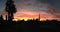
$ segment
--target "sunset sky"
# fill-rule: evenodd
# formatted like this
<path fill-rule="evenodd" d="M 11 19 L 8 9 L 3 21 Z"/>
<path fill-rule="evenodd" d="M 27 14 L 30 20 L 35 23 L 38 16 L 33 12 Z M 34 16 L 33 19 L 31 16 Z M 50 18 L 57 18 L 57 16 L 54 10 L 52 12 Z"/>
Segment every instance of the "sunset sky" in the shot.
<path fill-rule="evenodd" d="M 39 17 L 39 13 L 41 18 L 41 19 L 45 20 L 43 19 L 50 19 L 48 20 L 53 19 L 58 19 L 59 21 L 60 17 L 60 0 L 14 0 L 14 4 L 16 5 L 17 11 L 14 15 L 14 18 L 17 19 L 26 19 L 24 20 L 29 19 L 38 18 Z M 7 13 L 3 12 L 6 10 L 4 10 L 6 5 L 5 6 L 6 0 L 0 0 L 0 14 L 6 15 L 5 14 Z"/>

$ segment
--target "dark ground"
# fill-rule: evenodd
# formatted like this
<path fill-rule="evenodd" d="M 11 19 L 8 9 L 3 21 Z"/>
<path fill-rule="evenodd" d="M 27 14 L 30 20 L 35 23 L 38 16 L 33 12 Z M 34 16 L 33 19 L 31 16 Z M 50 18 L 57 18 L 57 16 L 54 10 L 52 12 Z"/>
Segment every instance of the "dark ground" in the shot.
<path fill-rule="evenodd" d="M 39 21 L 25 21 L 27 22 L 23 21 L 14 22 L 16 21 L 12 22 L 13 21 L 0 21 L 0 32 L 60 32 L 60 22 L 56 21 L 47 21 L 43 22 Z"/>

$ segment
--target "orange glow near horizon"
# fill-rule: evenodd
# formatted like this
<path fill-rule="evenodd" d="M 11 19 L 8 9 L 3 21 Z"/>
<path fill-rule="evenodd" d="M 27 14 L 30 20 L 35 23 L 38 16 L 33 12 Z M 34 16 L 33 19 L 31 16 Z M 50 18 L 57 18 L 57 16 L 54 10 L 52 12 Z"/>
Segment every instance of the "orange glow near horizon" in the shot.
<path fill-rule="evenodd" d="M 22 18 L 18 19 L 13 19 L 13 21 L 23 20 L 26 21 L 30 19 L 33 20 L 32 18 Z M 45 21 L 47 19 L 41 18 L 40 21 Z"/>
<path fill-rule="evenodd" d="M 14 20 L 17 20 L 15 21 L 19 20 L 23 20 L 23 18 L 26 22 L 28 19 L 33 19 L 34 18 L 35 19 L 39 17 L 39 14 L 41 15 L 40 16 L 41 20 L 40 18 L 41 21 L 45 20 L 49 17 L 50 20 L 53 16 L 50 16 L 45 13 L 44 12 L 40 12 L 43 13 L 45 14 L 40 14 L 39 12 L 30 10 L 19 10 L 14 16 Z"/>
<path fill-rule="evenodd" d="M 29 19 L 37 19 L 39 16 L 40 13 L 40 21 L 43 21 L 47 19 L 49 20 L 54 19 L 54 16 L 50 15 L 49 14 L 42 11 L 41 13 L 41 11 L 37 11 L 27 10 L 19 10 L 19 12 L 18 10 L 16 14 L 14 14 L 14 18 L 13 21 L 23 20 L 27 21 Z M 3 17 L 5 14 L 4 12 L 4 14 Z M 5 18 L 4 17 L 4 19 L 5 19 Z"/>

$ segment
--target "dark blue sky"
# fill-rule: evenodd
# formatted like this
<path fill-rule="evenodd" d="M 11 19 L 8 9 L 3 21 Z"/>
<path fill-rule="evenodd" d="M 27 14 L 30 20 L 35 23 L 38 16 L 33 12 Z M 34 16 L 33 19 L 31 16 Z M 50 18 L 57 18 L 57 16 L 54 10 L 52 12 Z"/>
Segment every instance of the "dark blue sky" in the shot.
<path fill-rule="evenodd" d="M 48 3 L 50 4 L 57 9 L 60 9 L 60 0 L 37 0 L 45 3 L 49 2 Z M 60 12 L 60 11 L 59 10 L 59 12 Z"/>
<path fill-rule="evenodd" d="M 58 9 L 60 9 L 60 0 L 36 0 L 38 3 L 40 1 L 45 3 L 48 2 L 49 3 L 53 6 Z M 0 11 L 4 11 L 2 10 L 4 9 L 6 0 L 0 0 Z M 22 1 L 20 0 L 13 0 L 16 2 Z M 24 1 L 25 0 L 23 0 L 23 1 Z M 59 12 L 60 12 L 60 11 L 59 10 Z"/>

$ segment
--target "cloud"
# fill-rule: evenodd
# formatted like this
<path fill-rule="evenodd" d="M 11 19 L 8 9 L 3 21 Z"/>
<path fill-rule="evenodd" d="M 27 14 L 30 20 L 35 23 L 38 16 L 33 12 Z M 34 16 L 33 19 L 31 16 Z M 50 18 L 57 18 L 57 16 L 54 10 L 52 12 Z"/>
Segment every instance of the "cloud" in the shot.
<path fill-rule="evenodd" d="M 57 13 L 57 9 L 50 4 L 49 0 L 28 0 L 30 1 L 26 0 L 21 0 L 21 1 L 16 3 L 17 9 L 18 10 L 17 14 L 23 14 L 24 16 L 24 14 L 28 16 L 28 15 L 32 16 L 31 15 L 40 13 L 42 15 L 46 15 L 44 17 L 46 16 L 48 18 L 59 18 L 57 17 L 58 15 L 60 19 L 60 16 L 58 12 Z M 35 11 L 36 13 L 34 13 Z M 48 2 L 49 2 L 49 3 L 48 4 Z M 37 11 L 38 12 L 36 12 L 36 11 Z M 41 17 L 42 17 L 43 16 L 41 16 Z"/>

